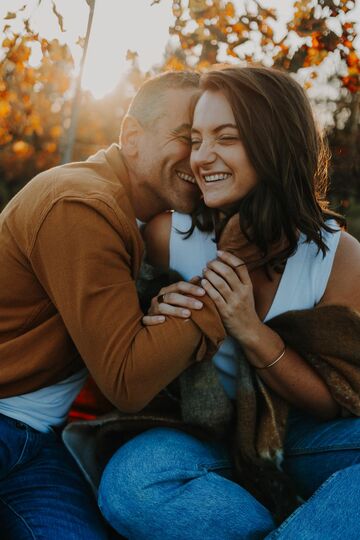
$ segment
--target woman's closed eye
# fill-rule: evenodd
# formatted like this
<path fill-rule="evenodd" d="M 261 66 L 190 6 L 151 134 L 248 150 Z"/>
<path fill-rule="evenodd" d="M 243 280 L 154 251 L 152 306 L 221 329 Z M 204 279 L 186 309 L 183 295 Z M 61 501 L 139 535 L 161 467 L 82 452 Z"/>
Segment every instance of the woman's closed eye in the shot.
<path fill-rule="evenodd" d="M 236 142 L 240 140 L 238 136 L 236 135 L 223 135 L 216 138 L 215 142 L 226 143 Z M 191 148 L 196 149 L 200 147 L 202 143 L 202 139 L 198 139 L 192 138 L 190 142 Z"/>
<path fill-rule="evenodd" d="M 221 142 L 232 142 L 239 141 L 239 137 L 234 135 L 229 135 L 227 136 L 222 136 L 217 139 Z"/>

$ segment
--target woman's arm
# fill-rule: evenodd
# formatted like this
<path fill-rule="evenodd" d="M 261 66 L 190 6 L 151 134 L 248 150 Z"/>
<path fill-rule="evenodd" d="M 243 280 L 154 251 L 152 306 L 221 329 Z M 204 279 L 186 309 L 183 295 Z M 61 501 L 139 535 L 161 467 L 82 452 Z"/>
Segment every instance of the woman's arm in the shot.
<path fill-rule="evenodd" d="M 209 263 L 202 284 L 216 304 L 228 332 L 240 342 L 249 361 L 258 371 L 259 375 L 266 384 L 290 403 L 324 420 L 336 417 L 339 412 L 339 408 L 325 383 L 312 367 L 293 350 L 288 347 L 280 361 L 267 369 L 261 369 L 272 363 L 282 353 L 285 345 L 279 335 L 262 322 L 256 314 L 251 280 L 245 266 L 237 266 L 241 261 L 228 253 L 220 253 L 219 260 Z M 337 251 L 328 285 L 321 303 L 342 304 L 359 310 L 360 245 L 351 235 L 343 234 Z"/>
<path fill-rule="evenodd" d="M 165 270 L 169 270 L 169 249 L 172 217 L 171 216 L 171 212 L 164 212 L 166 213 L 159 214 L 146 224 L 143 230 L 143 237 L 145 242 L 147 258 L 150 264 L 154 266 L 159 267 Z"/>
<path fill-rule="evenodd" d="M 334 260 L 333 266 L 325 292 L 318 305 L 327 305 L 332 304 L 343 305 L 351 308 L 360 311 L 360 243 L 348 233 L 342 232 L 341 236 Z"/>

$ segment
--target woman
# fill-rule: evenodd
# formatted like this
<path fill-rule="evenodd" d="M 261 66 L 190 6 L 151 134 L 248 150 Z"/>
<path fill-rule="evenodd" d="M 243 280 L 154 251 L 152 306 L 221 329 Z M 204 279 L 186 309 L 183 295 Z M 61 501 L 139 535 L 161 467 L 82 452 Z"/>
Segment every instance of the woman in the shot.
<path fill-rule="evenodd" d="M 158 428 L 142 433 L 120 448 L 106 468 L 100 488 L 99 504 L 105 516 L 118 531 L 129 538 L 198 539 L 312 538 L 358 538 L 360 534 L 357 513 L 360 473 L 360 421 L 356 418 L 339 419 L 344 407 L 323 371 L 301 354 L 301 339 L 298 349 L 267 321 L 289 310 L 308 310 L 316 315 L 329 305 L 342 306 L 360 312 L 360 246 L 354 238 L 341 231 L 323 199 L 326 188 L 327 159 L 324 145 L 317 131 L 308 101 L 299 85 L 289 76 L 274 70 L 248 67 L 210 72 L 202 77 L 202 93 L 195 107 L 191 139 L 191 165 L 206 206 L 216 210 L 215 228 L 221 245 L 237 253 L 218 251 L 207 229 L 205 214 L 195 221 L 199 225 L 185 242 L 178 232 L 190 230 L 191 218 L 180 214 L 158 216 L 146 229 L 151 262 L 177 269 L 187 279 L 202 272 L 201 286 L 216 304 L 231 341 L 226 340 L 213 361 L 226 394 L 230 400 L 242 401 L 235 387 L 249 374 L 263 400 L 271 402 L 266 411 L 286 411 L 280 420 L 287 420 L 282 468 L 289 474 L 298 492 L 305 498 L 314 495 L 278 527 L 270 510 L 251 494 L 251 476 L 243 486 L 235 482 L 236 477 L 228 446 L 220 440 L 202 440 L 174 429 Z M 158 324 L 164 315 L 189 316 L 199 300 L 186 296 L 186 285 L 181 283 L 162 289 L 144 324 Z M 262 479 L 271 468 L 263 465 L 282 460 L 282 450 L 265 434 L 282 433 L 280 429 L 263 434 L 256 435 L 258 456 L 252 456 Z M 251 395 L 241 410 L 243 415 L 238 422 L 243 454 L 249 449 L 241 438 L 254 400 Z M 329 334 L 322 342 L 325 354 L 326 342 L 334 337 Z M 236 362 L 241 353 L 246 356 L 245 363 Z M 259 428 L 274 420 L 268 417 Z"/>

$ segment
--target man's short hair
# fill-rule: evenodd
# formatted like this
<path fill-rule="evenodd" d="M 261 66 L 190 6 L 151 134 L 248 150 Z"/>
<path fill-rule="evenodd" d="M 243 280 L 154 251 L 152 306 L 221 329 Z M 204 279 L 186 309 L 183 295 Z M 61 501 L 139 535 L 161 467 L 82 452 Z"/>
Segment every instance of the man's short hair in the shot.
<path fill-rule="evenodd" d="M 128 114 L 136 118 L 144 127 L 148 127 L 155 122 L 165 114 L 162 105 L 162 99 L 166 91 L 172 89 L 187 89 L 192 88 L 197 89 L 199 85 L 199 81 L 200 77 L 198 73 L 189 71 L 168 71 L 148 79 L 140 88 L 134 97 L 128 109 Z"/>

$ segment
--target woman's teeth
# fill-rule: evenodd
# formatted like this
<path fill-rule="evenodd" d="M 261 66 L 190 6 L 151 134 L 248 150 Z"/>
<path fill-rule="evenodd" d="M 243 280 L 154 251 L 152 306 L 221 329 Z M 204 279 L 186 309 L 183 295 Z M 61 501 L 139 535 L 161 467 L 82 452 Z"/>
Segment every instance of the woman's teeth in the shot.
<path fill-rule="evenodd" d="M 231 174 L 229 173 L 217 173 L 219 174 L 205 175 L 204 174 L 204 178 L 206 182 L 213 182 L 225 180 L 231 176 Z"/>
<path fill-rule="evenodd" d="M 183 180 L 194 184 L 196 183 L 195 179 L 196 178 L 186 173 L 180 171 L 176 171 L 178 176 Z"/>

